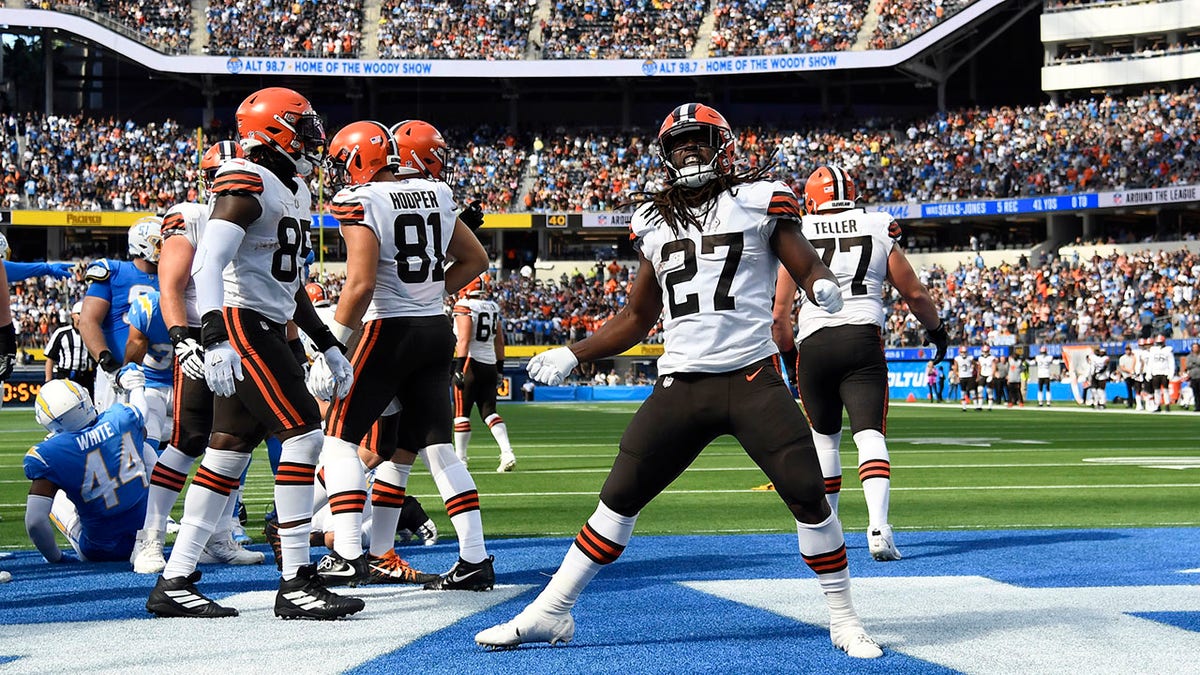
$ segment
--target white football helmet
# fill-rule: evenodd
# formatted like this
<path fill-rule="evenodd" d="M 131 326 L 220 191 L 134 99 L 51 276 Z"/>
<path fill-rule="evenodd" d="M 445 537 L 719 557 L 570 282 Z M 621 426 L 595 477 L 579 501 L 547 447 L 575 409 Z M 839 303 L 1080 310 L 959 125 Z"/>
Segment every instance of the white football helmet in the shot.
<path fill-rule="evenodd" d="M 7 240 L 3 233 L 0 233 L 0 261 L 8 258 L 9 245 Z"/>
<path fill-rule="evenodd" d="M 64 379 L 56 379 L 43 384 L 36 398 L 35 416 L 38 423 L 52 433 L 70 433 L 80 431 L 95 421 L 97 414 L 91 396 L 85 388 L 72 381 Z"/>
<path fill-rule="evenodd" d="M 128 249 L 130 257 L 139 257 L 144 259 L 148 262 L 157 264 L 160 255 L 162 244 L 161 228 L 163 220 L 155 215 L 138 220 L 130 229 L 128 234 L 129 244 Z"/>

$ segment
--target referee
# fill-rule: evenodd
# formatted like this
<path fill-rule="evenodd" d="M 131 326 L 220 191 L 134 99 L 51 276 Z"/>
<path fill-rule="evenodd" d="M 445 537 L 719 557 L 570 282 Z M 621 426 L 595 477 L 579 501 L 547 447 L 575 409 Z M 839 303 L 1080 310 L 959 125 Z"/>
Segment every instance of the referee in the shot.
<path fill-rule="evenodd" d="M 52 335 L 45 351 L 46 361 L 45 381 L 53 379 L 70 379 L 91 391 L 94 385 L 96 364 L 84 346 L 82 337 L 78 330 L 78 324 L 82 303 L 77 301 L 71 308 L 71 324 L 60 327 Z"/>

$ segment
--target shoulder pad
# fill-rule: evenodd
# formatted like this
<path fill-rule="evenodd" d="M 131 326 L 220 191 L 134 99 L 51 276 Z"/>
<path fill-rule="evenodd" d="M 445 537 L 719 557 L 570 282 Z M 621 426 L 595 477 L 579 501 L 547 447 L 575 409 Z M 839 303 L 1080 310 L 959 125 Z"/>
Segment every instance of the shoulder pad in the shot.
<path fill-rule="evenodd" d="M 214 195 L 225 194 L 261 194 L 264 190 L 263 180 L 256 166 L 242 159 L 231 159 L 222 163 L 214 180 L 212 191 Z"/>
<path fill-rule="evenodd" d="M 771 189 L 767 209 L 767 215 L 772 217 L 800 219 L 802 212 L 798 201 L 793 190 L 784 183 L 777 181 L 769 183 Z"/>
<path fill-rule="evenodd" d="M 365 218 L 365 210 L 361 201 L 364 195 L 356 193 L 349 189 L 343 189 L 334 196 L 330 208 L 331 213 L 340 224 L 362 223 Z"/>
<path fill-rule="evenodd" d="M 107 259 L 100 259 L 89 264 L 85 271 L 84 279 L 89 282 L 103 282 L 109 280 L 115 270 L 115 266 Z"/>
<path fill-rule="evenodd" d="M 888 236 L 894 240 L 900 239 L 903 233 L 899 224 L 893 217 L 888 224 Z"/>

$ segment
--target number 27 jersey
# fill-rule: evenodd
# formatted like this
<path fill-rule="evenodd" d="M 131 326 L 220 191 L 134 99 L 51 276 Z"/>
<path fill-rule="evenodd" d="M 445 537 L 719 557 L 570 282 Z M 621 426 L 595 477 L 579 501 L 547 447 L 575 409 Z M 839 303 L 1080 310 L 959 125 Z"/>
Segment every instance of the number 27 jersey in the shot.
<path fill-rule="evenodd" d="M 793 192 L 784 183 L 761 181 L 738 186 L 718 195 L 701 231 L 688 227 L 675 232 L 655 214 L 652 206 L 643 206 L 634 215 L 630 224 L 636 247 L 652 265 L 662 291 L 664 339 L 664 353 L 658 363 L 659 373 L 691 372 L 718 373 L 734 371 L 778 352 L 771 339 L 772 303 L 779 260 L 769 245 L 779 218 L 799 219 L 799 207 Z"/>
<path fill-rule="evenodd" d="M 395 317 L 419 317 L 444 315 L 443 296 L 445 289 L 444 260 L 457 218 L 451 189 L 444 183 L 418 177 L 403 180 L 374 182 L 344 189 L 335 195 L 331 209 L 342 229 L 361 226 L 369 228 L 379 241 L 379 254 L 374 295 L 363 317 L 364 321 Z"/>

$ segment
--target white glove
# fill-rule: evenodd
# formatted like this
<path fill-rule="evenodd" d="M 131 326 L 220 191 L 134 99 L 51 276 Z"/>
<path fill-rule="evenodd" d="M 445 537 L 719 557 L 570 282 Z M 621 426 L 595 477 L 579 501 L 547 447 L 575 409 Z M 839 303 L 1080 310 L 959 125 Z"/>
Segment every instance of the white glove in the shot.
<path fill-rule="evenodd" d="M 815 301 L 819 307 L 829 313 L 837 313 L 842 309 L 844 302 L 841 290 L 837 284 L 827 279 L 818 279 L 813 285 L 812 290 Z"/>
<path fill-rule="evenodd" d="M 117 375 L 116 381 L 123 390 L 130 391 L 145 386 L 146 378 L 141 366 L 132 363 L 124 365 Z"/>
<path fill-rule="evenodd" d="M 568 347 L 560 347 L 535 355 L 530 361 L 527 367 L 527 372 L 533 379 L 552 386 L 560 384 L 566 377 L 579 363 L 578 359 Z"/>
<path fill-rule="evenodd" d="M 181 341 L 174 346 L 175 356 L 180 368 L 186 377 L 193 380 L 205 380 L 205 365 L 204 350 L 196 340 L 191 337 Z"/>
<path fill-rule="evenodd" d="M 244 379 L 240 356 L 231 346 L 228 341 L 223 341 L 206 348 L 204 356 L 205 379 L 209 388 L 218 396 L 229 397 L 235 394 L 236 382 Z"/>
<path fill-rule="evenodd" d="M 323 354 L 317 353 L 309 367 L 306 382 L 307 389 L 314 398 L 323 401 L 328 401 L 332 398 L 335 384 L 333 376 Z"/>
<path fill-rule="evenodd" d="M 333 397 L 339 399 L 343 398 L 348 395 L 354 380 L 353 369 L 349 362 L 338 347 L 334 346 L 324 351 L 325 361 L 335 383 L 335 387 L 333 391 Z"/>

